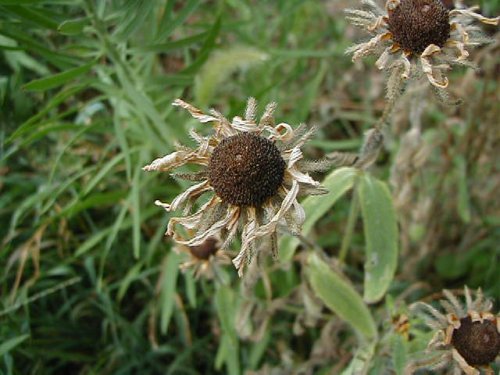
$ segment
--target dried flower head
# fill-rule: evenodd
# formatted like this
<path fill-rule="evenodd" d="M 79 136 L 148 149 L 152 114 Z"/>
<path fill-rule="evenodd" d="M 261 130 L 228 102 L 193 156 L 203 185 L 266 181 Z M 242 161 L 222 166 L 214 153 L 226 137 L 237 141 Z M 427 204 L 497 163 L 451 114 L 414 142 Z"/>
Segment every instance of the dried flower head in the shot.
<path fill-rule="evenodd" d="M 276 125 L 273 116 L 276 104 L 272 103 L 267 106 L 261 120 L 256 123 L 256 100 L 249 98 L 244 118 L 236 117 L 231 122 L 213 109 L 208 115 L 178 98 L 173 104 L 189 111 L 191 115 L 202 123 L 212 122 L 215 132 L 210 137 L 204 137 L 191 130 L 191 135 L 198 145 L 196 149 L 179 146 L 177 151 L 157 159 L 142 169 L 149 171 L 168 171 L 186 164 L 195 164 L 201 167 L 201 171 L 191 174 L 179 174 L 175 176 L 198 182 L 179 195 L 169 205 L 156 200 L 156 204 L 171 212 L 185 206 L 184 213 L 188 213 L 195 201 L 205 193 L 212 193 L 208 200 L 193 215 L 171 218 L 166 234 L 174 236 L 175 241 L 192 248 L 201 245 L 209 238 L 217 236 L 222 240 L 220 249 L 227 249 L 237 232 L 241 232 L 241 250 L 233 262 L 241 276 L 244 268 L 251 260 L 258 247 L 255 242 L 270 239 L 273 256 L 277 254 L 277 227 L 282 224 L 289 232 L 299 233 L 304 217 L 304 212 L 297 200 L 299 194 L 321 194 L 327 192 L 307 172 L 324 168 L 322 163 L 302 161 L 303 155 L 300 149 L 314 132 L 303 125 L 294 130 L 290 125 L 283 123 Z M 184 239 L 177 224 L 195 234 L 188 239 Z"/>
<path fill-rule="evenodd" d="M 487 374 L 494 374 L 489 364 L 493 363 L 500 352 L 500 318 L 491 313 L 492 305 L 491 301 L 485 300 L 480 289 L 476 292 L 476 299 L 472 299 L 469 289 L 465 286 L 465 308 L 454 294 L 447 290 L 443 291 L 446 299 L 439 302 L 446 312 L 445 314 L 428 304 L 419 302 L 414 305 L 414 309 L 422 308 L 427 325 L 436 332 L 428 345 L 428 350 L 437 352 L 438 356 L 430 356 L 424 361 L 417 361 L 409 366 L 413 369 L 424 368 L 436 370 L 453 363 L 455 373 L 464 372 L 468 375 L 479 375 L 482 368 Z"/>
<path fill-rule="evenodd" d="M 473 22 L 475 20 L 492 25 L 498 25 L 499 17 L 491 19 L 474 12 L 475 8 L 449 10 L 441 0 L 387 0 L 384 11 L 373 0 L 363 0 L 364 10 L 347 9 L 348 18 L 353 24 L 363 28 L 374 35 L 369 41 L 354 46 L 348 49 L 347 53 L 353 54 L 353 61 L 367 55 L 379 53 L 380 55 L 375 65 L 382 70 L 389 70 L 398 76 L 391 78 L 399 84 L 410 77 L 417 78 L 424 74 L 435 88 L 439 90 L 445 89 L 448 85 L 448 80 L 444 72 L 449 70 L 451 64 L 459 64 L 469 66 L 474 66 L 466 59 L 469 55 L 467 48 L 489 42 L 489 40 Z M 396 86 L 394 81 L 391 85 Z"/>
<path fill-rule="evenodd" d="M 188 269 L 193 269 L 195 278 L 204 277 L 209 279 L 213 277 L 216 270 L 220 265 L 226 265 L 231 263 L 231 258 L 227 253 L 220 248 L 221 241 L 214 237 L 209 237 L 201 244 L 193 246 L 189 246 L 181 244 L 176 244 L 174 247 L 174 252 L 186 254 L 189 258 L 181 264 L 180 268 L 184 271 Z"/>
<path fill-rule="evenodd" d="M 453 0 L 440 0 L 447 9 L 450 10 L 455 8 L 455 1 Z"/>

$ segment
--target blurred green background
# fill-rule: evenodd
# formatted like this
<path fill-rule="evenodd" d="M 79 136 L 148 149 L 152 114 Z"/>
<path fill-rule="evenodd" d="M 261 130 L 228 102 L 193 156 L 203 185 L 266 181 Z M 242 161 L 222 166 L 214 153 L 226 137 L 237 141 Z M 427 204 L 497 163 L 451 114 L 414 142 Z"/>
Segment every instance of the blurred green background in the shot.
<path fill-rule="evenodd" d="M 224 271 L 229 288 L 217 293 L 212 282 L 177 272 L 180 257 L 170 251 L 172 243 L 163 236 L 169 216 L 153 204 L 155 199 L 169 201 L 187 185 L 164 174 L 144 173 L 140 167 L 171 151 L 175 142 L 193 144 L 186 132 L 193 127 L 203 133 L 209 130 L 169 104 L 179 97 L 205 110 L 214 107 L 230 118 L 243 112 L 247 96 L 256 97 L 262 107 L 271 100 L 279 103 L 276 119 L 295 125 L 304 122 L 320 129 L 305 151 L 309 158 L 319 158 L 332 151 L 357 151 L 364 131 L 375 123 L 384 106 L 384 75 L 375 68 L 373 58 L 353 65 L 344 49 L 367 36 L 345 23 L 343 9 L 358 5 L 344 0 L 215 0 L 211 1 L 123 0 L 0 0 L 0 257 L 1 266 L 0 345 L 0 374 L 203 374 L 248 371 L 282 363 L 287 354 L 296 368 L 311 358 L 311 348 L 321 334 L 321 328 L 333 317 L 324 310 L 320 319 L 297 336 L 290 328 L 304 307 L 299 303 L 276 309 L 261 341 L 237 340 L 232 325 L 240 299 L 238 275 L 230 266 Z M 500 53 L 498 29 L 489 28 L 494 44 L 476 50 L 471 58 L 482 67 L 480 71 L 457 69 L 451 75 L 451 92 L 466 99 L 461 107 L 444 108 L 430 99 L 422 118 L 422 138 L 430 154 L 421 170 L 407 171 L 413 201 L 398 209 L 402 239 L 400 265 L 390 293 L 395 299 L 410 287 L 419 291 L 402 296 L 411 300 L 445 288 L 481 287 L 489 297 L 500 300 L 500 260 L 499 89 Z M 348 217 L 350 196 L 341 199 L 316 226 L 313 239 L 328 255 L 337 256 Z M 291 295 L 304 284 L 300 259 L 289 265 L 269 266 L 268 274 L 274 297 L 265 299 L 265 287 L 259 283 L 254 294 L 265 310 L 274 299 Z M 372 173 L 388 181 L 404 134 L 408 131 L 409 107 L 404 99 L 391 125 L 392 136 Z M 320 367 L 326 373 L 336 373 L 352 358 L 354 336 L 340 322 L 336 348 Z M 343 270 L 355 285 L 362 283 L 363 226 L 354 226 L 352 246 Z M 228 337 L 235 361 L 219 357 L 221 337 Z M 481 11 L 488 16 L 499 15 L 500 2 L 484 0 Z M 371 306 L 379 322 L 384 321 L 385 305 Z M 424 206 L 432 213 L 423 219 L 417 215 Z"/>

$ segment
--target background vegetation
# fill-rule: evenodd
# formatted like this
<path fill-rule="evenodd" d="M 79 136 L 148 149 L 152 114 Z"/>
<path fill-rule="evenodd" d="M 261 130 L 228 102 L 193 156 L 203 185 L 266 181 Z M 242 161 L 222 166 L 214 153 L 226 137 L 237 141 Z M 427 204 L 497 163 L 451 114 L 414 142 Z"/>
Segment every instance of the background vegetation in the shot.
<path fill-rule="evenodd" d="M 414 322 L 410 341 L 393 325 L 411 302 L 424 298 L 437 299 L 442 288 L 481 287 L 491 299 L 500 300 L 499 131 L 499 86 L 500 50 L 497 29 L 488 29 L 495 43 L 476 50 L 472 57 L 482 70 L 454 70 L 450 85 L 452 93 L 467 99 L 460 107 L 442 107 L 427 95 L 421 121 L 422 137 L 410 156 L 401 154 L 408 146 L 410 101 L 403 99 L 392 122 L 386 147 L 368 177 L 390 186 L 395 201 L 379 207 L 397 213 L 399 225 L 399 265 L 385 297 L 370 305 L 360 299 L 363 292 L 366 226 L 351 205 L 355 196 L 346 182 L 343 196 L 334 197 L 308 231 L 314 250 L 284 238 L 281 262 L 270 262 L 250 296 L 244 293 L 233 267 L 225 267 L 221 282 L 194 279 L 192 273 L 178 273 L 181 257 L 170 251 L 172 244 L 163 234 L 169 217 L 153 203 L 155 199 L 170 200 L 187 185 L 166 175 L 144 173 L 140 168 L 156 157 L 170 152 L 175 141 L 189 142 L 188 129 L 206 130 L 169 104 L 180 97 L 204 109 L 214 107 L 229 117 L 242 113 L 247 97 L 254 96 L 262 104 L 278 101 L 277 119 L 295 125 L 305 122 L 320 129 L 305 151 L 310 158 L 319 158 L 332 151 L 356 151 L 362 143 L 362 133 L 375 123 L 384 106 L 384 78 L 370 60 L 354 65 L 343 51 L 363 36 L 345 22 L 342 10 L 355 5 L 352 1 L 150 0 L 0 0 L 0 286 L 0 374 L 196 374 L 283 371 L 350 374 L 355 366 L 368 363 L 375 375 L 387 369 L 401 374 L 405 361 L 424 347 L 429 334 Z M 482 11 L 489 16 L 500 14 L 498 0 L 482 1 Z M 341 290 L 359 305 L 339 306 Z M 313 276 L 323 271 L 327 275 L 326 296 L 322 295 L 322 280 Z M 357 323 L 350 314 L 355 310 L 366 313 Z M 376 346 L 367 343 L 372 335 L 380 335 Z M 329 181 L 337 189 L 340 183 L 335 179 Z M 361 206 L 363 219 L 370 214 Z M 304 260 L 312 252 L 320 256 Z"/>

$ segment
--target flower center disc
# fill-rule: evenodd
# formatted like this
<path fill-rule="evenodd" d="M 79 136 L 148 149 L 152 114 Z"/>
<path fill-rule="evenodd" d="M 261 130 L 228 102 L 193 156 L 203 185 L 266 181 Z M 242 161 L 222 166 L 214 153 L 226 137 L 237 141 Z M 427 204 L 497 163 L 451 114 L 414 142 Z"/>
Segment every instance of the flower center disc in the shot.
<path fill-rule="evenodd" d="M 224 201 L 237 206 L 260 206 L 269 198 L 276 194 L 283 181 L 285 168 L 285 163 L 274 143 L 263 137 L 249 133 L 242 133 L 224 139 L 214 150 L 209 163 L 209 180 L 217 195 Z"/>
<path fill-rule="evenodd" d="M 394 41 L 403 49 L 417 54 L 421 54 L 431 43 L 442 48 L 450 36 L 449 12 L 445 7 L 440 0 L 401 0 L 394 10 L 389 10 L 388 25 Z"/>
<path fill-rule="evenodd" d="M 500 350 L 500 335 L 497 330 L 496 325 L 493 321 L 487 320 L 473 322 L 469 316 L 460 320 L 460 327 L 454 330 L 451 343 L 469 365 L 474 366 L 486 365 L 494 361 Z"/>

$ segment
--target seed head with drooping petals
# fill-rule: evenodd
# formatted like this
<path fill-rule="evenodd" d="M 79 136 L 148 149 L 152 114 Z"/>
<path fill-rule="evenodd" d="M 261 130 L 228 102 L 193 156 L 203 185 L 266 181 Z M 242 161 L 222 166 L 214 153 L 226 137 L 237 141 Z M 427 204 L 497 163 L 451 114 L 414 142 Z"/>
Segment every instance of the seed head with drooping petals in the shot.
<path fill-rule="evenodd" d="M 466 302 L 464 306 L 454 294 L 448 290 L 442 291 L 447 299 L 439 301 L 444 310 L 444 314 L 434 307 L 426 303 L 418 302 L 412 306 L 412 310 L 420 312 L 429 327 L 435 331 L 434 335 L 428 345 L 428 352 L 423 360 L 411 362 L 407 370 L 411 373 L 417 369 L 422 368 L 436 370 L 450 366 L 454 369 L 454 374 L 464 372 L 468 375 L 480 375 L 480 368 L 487 374 L 494 375 L 491 366 L 500 353 L 500 317 L 495 315 L 491 312 L 492 302 L 484 298 L 480 288 L 476 293 L 476 297 L 473 301 L 470 290 L 465 286 L 464 291 Z"/>
<path fill-rule="evenodd" d="M 409 78 L 417 78 L 424 75 L 442 99 L 448 95 L 443 91 L 450 84 L 445 73 L 453 65 L 474 66 L 468 59 L 469 54 L 468 49 L 491 41 L 473 22 L 478 21 L 491 25 L 498 25 L 500 17 L 487 18 L 475 12 L 476 7 L 450 9 L 439 0 L 387 0 L 384 10 L 373 0 L 362 0 L 364 9 L 350 9 L 346 10 L 348 20 L 356 26 L 361 27 L 373 35 L 370 40 L 353 46 L 346 51 L 353 56 L 353 61 L 371 54 L 381 54 L 375 64 L 379 70 L 387 70 L 391 73 L 388 80 L 388 99 L 397 94 Z"/>
<path fill-rule="evenodd" d="M 279 227 L 293 234 L 299 234 L 305 214 L 297 199 L 299 195 L 322 194 L 326 192 L 307 172 L 324 169 L 328 162 L 308 162 L 303 160 L 301 148 L 314 132 L 302 125 L 295 129 L 285 123 L 275 124 L 273 113 L 276 107 L 275 103 L 269 104 L 259 122 L 256 121 L 256 100 L 249 98 L 244 118 L 236 117 L 231 122 L 214 110 L 207 114 L 180 99 L 175 100 L 173 105 L 182 107 L 202 123 L 213 123 L 215 132 L 207 138 L 191 131 L 191 136 L 199 144 L 195 150 L 181 145 L 177 151 L 155 160 L 142 169 L 149 171 L 169 171 L 186 164 L 197 164 L 202 170 L 192 174 L 176 174 L 181 178 L 199 182 L 180 194 L 170 203 L 155 202 L 169 212 L 183 208 L 187 214 L 196 200 L 205 194 L 211 194 L 207 201 L 194 213 L 186 216 L 170 218 L 166 234 L 172 236 L 178 243 L 189 247 L 191 252 L 210 238 L 215 237 L 221 239 L 220 250 L 227 249 L 237 233 L 241 232 L 241 248 L 238 255 L 233 261 L 240 275 L 260 248 L 263 241 L 270 241 L 267 245 L 273 255 L 277 257 L 277 231 Z M 187 237 L 178 227 L 184 227 L 187 233 L 193 233 Z"/>

